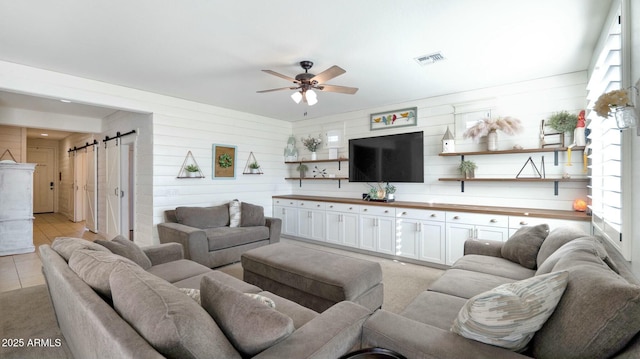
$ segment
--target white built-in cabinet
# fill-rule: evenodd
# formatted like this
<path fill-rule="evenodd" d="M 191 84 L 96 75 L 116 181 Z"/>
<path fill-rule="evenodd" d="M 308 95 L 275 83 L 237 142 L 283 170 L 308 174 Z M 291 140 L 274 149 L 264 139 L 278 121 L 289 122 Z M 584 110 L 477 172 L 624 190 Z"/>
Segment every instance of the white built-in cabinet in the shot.
<path fill-rule="evenodd" d="M 590 222 L 584 221 L 470 212 L 421 209 L 389 205 L 378 205 L 367 202 L 360 204 L 280 198 L 273 198 L 273 216 L 282 219 L 282 231 L 283 235 L 359 249 L 391 256 L 432 263 L 450 265 L 464 255 L 464 242 L 470 239 L 505 241 L 521 227 L 547 223 L 551 229 L 562 226 L 570 226 L 580 229 L 586 233 L 590 233 Z"/>
<path fill-rule="evenodd" d="M 8 162 L 4 162 L 0 164 L 0 256 L 35 252 L 35 247 L 33 241 L 33 176 L 36 164 Z"/>

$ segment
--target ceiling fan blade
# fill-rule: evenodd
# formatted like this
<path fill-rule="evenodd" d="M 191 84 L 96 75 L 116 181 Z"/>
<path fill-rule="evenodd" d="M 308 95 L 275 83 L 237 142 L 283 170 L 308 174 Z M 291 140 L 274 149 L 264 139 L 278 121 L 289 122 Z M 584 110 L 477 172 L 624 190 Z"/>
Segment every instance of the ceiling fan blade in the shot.
<path fill-rule="evenodd" d="M 355 94 L 358 90 L 358 88 L 341 86 L 331 85 L 320 85 L 319 84 L 318 89 L 325 92 L 333 92 L 347 94 Z"/>
<path fill-rule="evenodd" d="M 300 87 L 284 87 L 282 88 L 269 89 L 267 90 L 255 91 L 258 93 L 262 93 L 278 91 L 285 90 L 295 90 L 299 88 Z"/>
<path fill-rule="evenodd" d="M 345 73 L 346 71 L 338 66 L 334 65 L 328 69 L 316 75 L 312 78 L 310 80 L 311 82 L 315 81 L 320 84 L 336 77 Z"/>
<path fill-rule="evenodd" d="M 262 70 L 263 72 L 279 77 L 291 82 L 298 83 L 300 82 L 293 78 L 276 72 L 271 70 Z"/>

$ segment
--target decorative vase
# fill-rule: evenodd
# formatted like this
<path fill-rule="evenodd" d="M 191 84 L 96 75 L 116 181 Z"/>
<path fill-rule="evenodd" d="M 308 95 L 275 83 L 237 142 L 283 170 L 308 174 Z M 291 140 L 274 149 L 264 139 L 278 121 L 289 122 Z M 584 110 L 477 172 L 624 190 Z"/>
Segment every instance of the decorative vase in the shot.
<path fill-rule="evenodd" d="M 573 144 L 573 132 L 569 131 L 570 132 L 564 132 L 563 137 L 564 135 L 564 146 L 567 147 L 572 144 Z"/>
<path fill-rule="evenodd" d="M 616 124 L 619 129 L 625 129 L 634 126 L 636 121 L 635 117 L 636 117 L 635 111 L 634 107 L 630 106 L 621 106 L 616 108 L 615 112 Z"/>
<path fill-rule="evenodd" d="M 467 179 L 473 179 L 475 176 L 475 171 L 472 169 L 464 172 L 464 178 Z"/>
<path fill-rule="evenodd" d="M 187 170 L 186 175 L 186 177 L 196 177 L 196 172 L 188 172 Z"/>
<path fill-rule="evenodd" d="M 487 134 L 487 150 L 490 151 L 497 151 L 498 147 L 497 143 L 498 139 L 497 133 L 495 130 L 491 131 Z"/>
<path fill-rule="evenodd" d="M 311 152 L 311 160 L 317 160 L 317 155 L 315 151 Z"/>
<path fill-rule="evenodd" d="M 300 178 L 305 178 L 305 171 L 300 171 Z"/>

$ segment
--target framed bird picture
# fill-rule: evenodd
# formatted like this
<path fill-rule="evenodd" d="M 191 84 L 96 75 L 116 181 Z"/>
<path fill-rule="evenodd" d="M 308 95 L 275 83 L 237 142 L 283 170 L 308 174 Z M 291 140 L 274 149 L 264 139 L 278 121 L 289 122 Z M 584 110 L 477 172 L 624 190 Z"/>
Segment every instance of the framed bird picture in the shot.
<path fill-rule="evenodd" d="M 377 130 L 398 127 L 413 126 L 417 126 L 417 107 L 409 108 L 385 112 L 370 114 L 370 130 Z"/>

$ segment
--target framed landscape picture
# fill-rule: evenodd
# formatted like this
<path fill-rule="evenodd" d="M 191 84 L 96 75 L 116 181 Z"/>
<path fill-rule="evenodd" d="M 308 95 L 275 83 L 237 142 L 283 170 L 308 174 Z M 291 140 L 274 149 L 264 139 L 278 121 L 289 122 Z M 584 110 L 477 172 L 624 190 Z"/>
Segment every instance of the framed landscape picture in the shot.
<path fill-rule="evenodd" d="M 212 165 L 213 169 L 212 174 L 213 179 L 235 179 L 236 155 L 236 146 L 214 144 L 212 152 Z"/>

